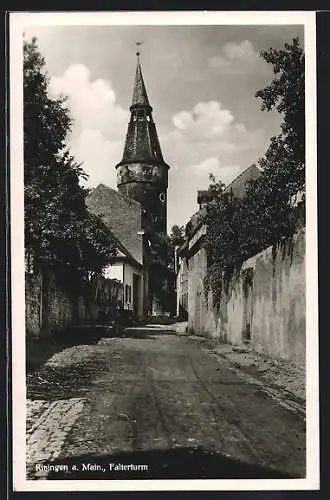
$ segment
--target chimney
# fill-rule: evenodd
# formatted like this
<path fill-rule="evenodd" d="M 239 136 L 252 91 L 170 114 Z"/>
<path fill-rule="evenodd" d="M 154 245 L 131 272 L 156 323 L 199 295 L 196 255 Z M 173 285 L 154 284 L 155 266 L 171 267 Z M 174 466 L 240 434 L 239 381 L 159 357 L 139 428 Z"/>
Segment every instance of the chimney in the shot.
<path fill-rule="evenodd" d="M 207 204 L 213 200 L 213 194 L 211 191 L 207 190 L 200 190 L 198 191 L 197 202 L 198 204 L 200 209 L 204 208 Z"/>

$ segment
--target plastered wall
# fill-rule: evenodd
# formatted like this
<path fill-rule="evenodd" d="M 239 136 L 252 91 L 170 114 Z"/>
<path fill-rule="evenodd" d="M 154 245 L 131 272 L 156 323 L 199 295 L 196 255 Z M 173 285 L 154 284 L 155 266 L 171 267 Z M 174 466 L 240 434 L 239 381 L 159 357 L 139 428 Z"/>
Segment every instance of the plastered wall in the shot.
<path fill-rule="evenodd" d="M 214 304 L 212 291 L 205 291 L 204 280 L 206 273 L 206 253 L 203 247 L 189 259 L 188 285 L 189 325 L 190 331 L 200 334 L 219 338 L 221 341 L 233 344 L 249 343 L 255 350 L 272 356 L 291 360 L 301 363 L 305 363 L 305 286 L 306 282 L 305 269 L 305 230 L 301 229 L 291 240 L 284 240 L 275 247 L 270 247 L 244 262 L 241 268 L 225 286 L 223 282 L 220 303 Z"/>

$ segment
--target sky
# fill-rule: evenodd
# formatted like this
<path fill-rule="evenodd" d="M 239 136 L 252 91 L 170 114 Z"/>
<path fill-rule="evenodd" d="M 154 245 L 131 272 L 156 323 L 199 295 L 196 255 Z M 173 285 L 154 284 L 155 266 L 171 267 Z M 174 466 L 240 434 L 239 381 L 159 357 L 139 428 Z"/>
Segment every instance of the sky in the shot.
<path fill-rule="evenodd" d="M 271 137 L 280 132 L 281 116 L 275 111 L 261 111 L 261 101 L 255 98 L 256 91 L 266 86 L 274 77 L 271 67 L 260 56 L 260 51 L 272 47 L 278 49 L 298 35 L 303 45 L 303 26 L 296 25 L 222 26 L 206 25 L 160 26 L 67 26 L 29 27 L 25 29 L 25 40 L 37 36 L 39 48 L 46 61 L 46 67 L 50 77 L 49 94 L 53 97 L 63 94 L 68 95 L 68 103 L 74 123 L 68 141 L 71 151 L 89 175 L 87 186 L 94 187 L 101 183 L 116 189 L 116 176 L 115 165 L 122 159 L 136 68 L 136 42 L 142 41 L 140 61 L 146 87 L 164 158 L 170 166 L 168 193 L 168 231 L 175 224 L 184 225 L 197 209 L 197 190 L 208 188 L 210 172 L 227 185 L 241 172 L 264 155 Z"/>

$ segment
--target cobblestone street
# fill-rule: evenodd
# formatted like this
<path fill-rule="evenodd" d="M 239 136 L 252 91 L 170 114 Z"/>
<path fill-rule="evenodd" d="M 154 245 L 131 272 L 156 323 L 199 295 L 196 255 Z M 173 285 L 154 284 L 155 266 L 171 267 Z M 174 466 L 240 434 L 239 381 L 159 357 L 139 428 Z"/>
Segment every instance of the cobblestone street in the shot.
<path fill-rule="evenodd" d="M 251 362 L 239 363 L 239 353 L 228 355 L 228 348 L 215 347 L 211 342 L 175 333 L 155 326 L 127 329 L 120 338 L 113 337 L 103 329 L 89 337 L 88 331 L 80 340 L 49 352 L 38 366 L 29 367 L 27 376 L 27 474 L 29 479 L 64 479 L 173 478 L 245 478 L 305 477 L 305 426 L 303 394 L 300 388 L 290 386 L 288 378 L 282 384 L 272 385 L 270 378 L 257 377 L 251 370 Z M 116 464 L 133 465 L 125 469 L 116 468 Z"/>

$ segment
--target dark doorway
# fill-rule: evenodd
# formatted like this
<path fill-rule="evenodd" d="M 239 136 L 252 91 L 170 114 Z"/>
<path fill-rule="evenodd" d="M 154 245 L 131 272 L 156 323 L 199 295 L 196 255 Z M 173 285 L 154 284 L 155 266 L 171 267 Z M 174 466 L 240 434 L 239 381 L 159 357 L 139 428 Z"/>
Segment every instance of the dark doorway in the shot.
<path fill-rule="evenodd" d="M 202 331 L 203 327 L 202 323 L 203 305 L 203 291 L 200 284 L 197 289 L 197 290 L 195 298 L 195 327 L 194 327 L 197 333 Z"/>
<path fill-rule="evenodd" d="M 243 342 L 248 343 L 251 341 L 252 329 L 253 305 L 252 295 L 253 283 L 253 268 L 249 268 L 244 270 L 243 279 L 244 306 L 243 319 L 243 329 L 242 334 L 243 338 Z"/>
<path fill-rule="evenodd" d="M 140 292 L 140 284 L 141 278 L 138 274 L 133 274 L 133 306 L 134 316 L 138 318 L 139 312 Z"/>

